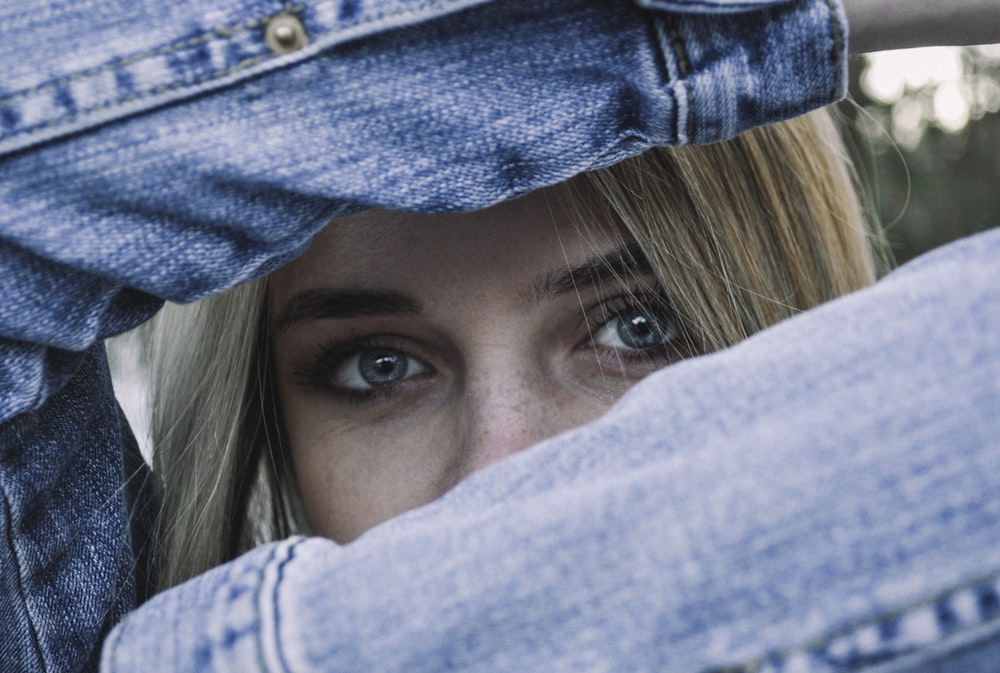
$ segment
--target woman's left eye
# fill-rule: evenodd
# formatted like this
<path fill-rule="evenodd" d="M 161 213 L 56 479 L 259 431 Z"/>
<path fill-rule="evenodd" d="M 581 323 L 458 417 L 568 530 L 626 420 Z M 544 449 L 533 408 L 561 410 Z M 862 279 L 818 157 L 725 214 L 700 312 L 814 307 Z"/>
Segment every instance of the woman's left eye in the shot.
<path fill-rule="evenodd" d="M 661 347 L 677 339 L 680 335 L 675 319 L 666 312 L 659 312 L 638 307 L 631 307 L 616 312 L 614 316 L 596 330 L 591 338 L 594 344 L 616 349 L 633 350 L 648 350 Z"/>

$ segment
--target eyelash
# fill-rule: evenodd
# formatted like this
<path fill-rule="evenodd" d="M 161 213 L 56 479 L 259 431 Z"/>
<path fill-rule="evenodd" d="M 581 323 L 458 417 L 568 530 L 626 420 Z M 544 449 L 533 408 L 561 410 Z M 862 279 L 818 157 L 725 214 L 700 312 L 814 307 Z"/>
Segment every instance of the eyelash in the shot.
<path fill-rule="evenodd" d="M 617 358 L 625 360 L 647 360 L 651 357 L 677 355 L 686 341 L 684 329 L 667 297 L 661 293 L 645 290 L 633 290 L 603 301 L 586 313 L 585 318 L 590 322 L 589 331 L 591 338 L 583 347 L 590 349 L 603 347 L 593 341 L 595 335 L 613 321 L 633 312 L 663 319 L 664 325 L 675 332 L 675 336 L 649 348 L 615 349 Z"/>
<path fill-rule="evenodd" d="M 371 401 L 389 399 L 397 390 L 398 384 L 359 389 L 336 386 L 331 383 L 331 375 L 349 359 L 368 350 L 381 349 L 401 352 L 410 357 L 416 357 L 408 354 L 410 347 L 404 339 L 390 335 L 368 335 L 349 338 L 347 341 L 335 340 L 319 345 L 317 354 L 301 368 L 293 372 L 293 377 L 299 384 L 335 395 L 352 404 L 361 404 Z"/>
<path fill-rule="evenodd" d="M 599 349 L 611 350 L 619 361 L 636 362 L 648 362 L 650 358 L 674 360 L 678 350 L 677 341 L 683 339 L 683 331 L 669 302 L 661 293 L 633 291 L 600 302 L 581 316 L 581 320 L 587 323 L 590 337 L 580 348 L 595 351 Z M 421 358 L 411 354 L 412 344 L 406 339 L 389 334 L 381 335 L 354 336 L 344 340 L 333 339 L 318 346 L 316 355 L 292 374 L 297 383 L 338 397 L 349 403 L 361 405 L 370 402 L 387 400 L 395 394 L 403 383 L 397 383 L 360 389 L 334 385 L 331 381 L 333 374 L 351 358 L 374 349 L 397 351 L 422 363 L 433 373 L 433 368 Z M 665 323 L 676 330 L 678 337 L 647 348 L 611 348 L 594 343 L 594 335 L 614 321 L 631 312 L 666 317 Z"/>

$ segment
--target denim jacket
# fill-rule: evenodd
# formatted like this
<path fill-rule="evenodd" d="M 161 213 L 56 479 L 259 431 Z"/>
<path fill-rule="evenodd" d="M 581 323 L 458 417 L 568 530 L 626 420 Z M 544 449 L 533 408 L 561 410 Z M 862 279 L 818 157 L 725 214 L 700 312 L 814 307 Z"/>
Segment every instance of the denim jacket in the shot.
<path fill-rule="evenodd" d="M 369 205 L 429 211 L 478 208 L 622 159 L 655 144 L 709 142 L 834 101 L 844 92 L 846 31 L 842 10 L 834 0 L 531 0 L 362 0 L 170 2 L 44 0 L 0 5 L 0 276 L 4 281 L 0 307 L 0 584 L 0 662 L 5 670 L 71 672 L 96 669 L 102 638 L 143 597 L 145 472 L 112 395 L 101 340 L 148 319 L 164 299 L 191 301 L 268 272 L 297 254 L 329 218 Z M 324 624 L 336 605 L 260 593 L 293 556 L 318 555 L 345 572 L 366 572 L 364 549 L 381 549 L 374 535 L 345 562 L 322 541 L 295 541 L 262 549 L 135 614 L 108 650 L 107 668 L 119 670 L 197 670 L 275 661 L 275 644 L 247 643 L 239 633 L 274 632 L 263 612 L 243 611 L 239 599 L 281 605 L 286 614 L 322 610 Z M 732 649 L 702 613 L 689 627 L 722 662 L 783 642 L 781 634 Z M 964 570 L 883 599 L 882 607 L 908 604 L 935 586 L 955 586 L 968 579 Z M 473 641 L 461 640 L 427 666 L 460 667 Z M 394 620 L 394 612 L 364 614 L 365 600 L 353 600 L 341 619 Z M 433 594 L 395 604 L 432 619 Z M 581 625 L 580 637 L 604 644 L 611 633 L 596 622 Z M 857 606 L 800 632 L 819 632 L 867 609 Z M 470 563 L 496 551 L 496 541 L 477 547 L 468 537 Z M 206 599 L 223 591 L 230 599 L 205 612 L 190 590 Z M 361 641 L 318 640 L 332 646 L 368 651 Z M 335 670 L 342 662 L 331 654 L 309 664 Z M 513 653 L 492 668 L 524 668 Z M 396 577 L 397 599 L 414 578 Z M 498 470 L 497 499 L 509 488 Z M 204 629 L 198 618 L 223 614 Z M 288 574 L 308 583 L 308 572 Z"/>

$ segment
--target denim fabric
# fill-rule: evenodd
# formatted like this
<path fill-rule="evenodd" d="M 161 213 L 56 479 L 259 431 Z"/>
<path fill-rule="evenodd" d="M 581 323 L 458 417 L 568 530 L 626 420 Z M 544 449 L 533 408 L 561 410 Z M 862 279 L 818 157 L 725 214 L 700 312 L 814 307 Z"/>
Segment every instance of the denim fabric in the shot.
<path fill-rule="evenodd" d="M 876 286 L 780 324 L 727 351 L 672 366 L 638 384 L 603 419 L 534 447 L 471 477 L 440 500 L 373 529 L 349 546 L 302 537 L 264 547 L 153 599 L 126 618 L 109 639 L 101 666 L 104 671 L 478 671 L 688 671 L 696 673 L 776 673 L 870 671 L 901 673 L 996 671 L 1000 645 L 1000 302 L 1000 229 L 939 251 L 891 275 Z"/>
<path fill-rule="evenodd" d="M 145 590 L 143 584 L 148 563 L 140 541 L 149 527 L 135 503 L 148 477 L 123 417 L 115 404 L 102 343 L 84 352 L 75 377 L 39 411 L 23 414 L 0 426 L 0 539 L 5 543 L 0 561 L 0 620 L 4 630 L 0 639 L 0 671 L 77 671 L 89 659 L 89 667 L 96 667 L 100 637 L 128 610 Z M 135 512 L 138 525 L 135 550 L 128 544 L 134 535 L 125 511 Z"/>
<path fill-rule="evenodd" d="M 0 660 L 3 670 L 73 673 L 95 667 L 94 652 L 103 632 L 142 597 L 143 525 L 131 504 L 144 477 L 127 427 L 122 424 L 109 387 L 100 340 L 148 319 L 165 298 L 190 301 L 266 272 L 295 255 L 331 216 L 372 204 L 429 211 L 477 208 L 624 158 L 656 143 L 708 142 L 830 102 L 844 93 L 845 31 L 842 10 L 833 0 L 528 1 L 350 0 L 284 3 L 274 0 L 40 1 L 0 5 L 0 200 L 0 488 L 0 586 Z M 288 49 L 268 46 L 276 17 L 299 20 L 307 36 Z"/>

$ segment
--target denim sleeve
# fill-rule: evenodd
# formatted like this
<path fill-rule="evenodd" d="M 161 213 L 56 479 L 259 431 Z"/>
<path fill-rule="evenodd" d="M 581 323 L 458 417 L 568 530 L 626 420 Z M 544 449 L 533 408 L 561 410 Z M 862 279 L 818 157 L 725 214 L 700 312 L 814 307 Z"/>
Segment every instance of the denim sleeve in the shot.
<path fill-rule="evenodd" d="M 677 364 L 642 381 L 600 420 L 538 445 L 470 477 L 438 501 L 373 529 L 348 546 L 302 537 L 266 546 L 150 600 L 118 625 L 104 649 L 102 671 L 294 671 L 301 673 L 345 671 L 598 671 L 724 673 L 991 673 L 1000 661 L 1000 273 L 1000 229 L 926 256 L 870 288 L 784 322 L 727 351 Z"/>
<path fill-rule="evenodd" d="M 100 341 L 150 318 L 163 299 L 191 301 L 267 272 L 296 255 L 330 217 L 369 205 L 429 211 L 478 208 L 619 160 L 655 144 L 709 142 L 831 102 L 843 94 L 845 25 L 835 0 L 677 0 L 670 2 L 611 0 L 214 0 L 35 0 L 0 3 L 0 348 L 0 658 L 4 669 L 72 673 L 96 666 L 93 654 L 104 630 L 142 594 L 133 577 L 136 548 L 130 548 L 133 487 L 141 471 L 112 397 Z"/>

